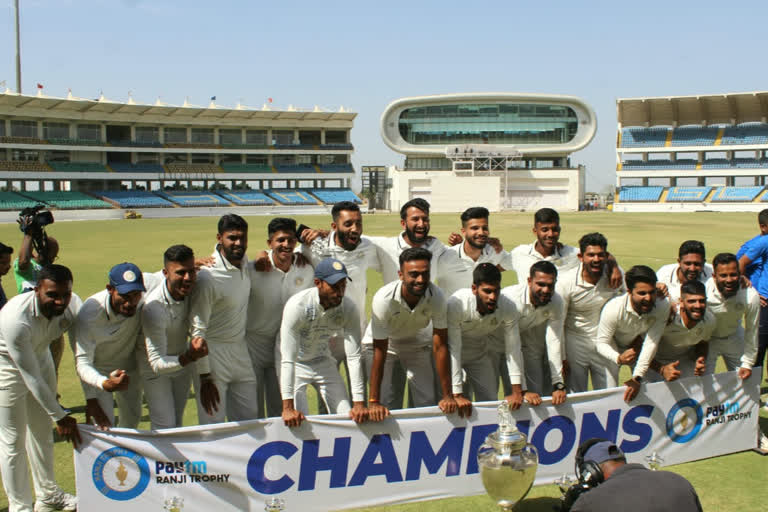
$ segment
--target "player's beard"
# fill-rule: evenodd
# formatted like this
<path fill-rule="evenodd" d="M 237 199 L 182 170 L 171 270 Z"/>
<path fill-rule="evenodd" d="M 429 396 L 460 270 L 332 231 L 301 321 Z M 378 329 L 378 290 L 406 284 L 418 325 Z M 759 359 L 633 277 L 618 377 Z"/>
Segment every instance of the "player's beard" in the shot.
<path fill-rule="evenodd" d="M 351 241 L 348 233 L 340 231 L 336 231 L 336 235 L 340 244 L 345 250 L 350 251 L 354 250 L 360 243 L 361 239 L 359 235 L 356 241 Z"/>
<path fill-rule="evenodd" d="M 417 244 L 419 245 L 425 243 L 427 239 L 429 233 L 429 229 L 425 228 L 423 233 L 416 233 L 415 230 L 411 230 L 406 226 L 405 231 L 406 236 L 411 243 L 412 244 Z"/>

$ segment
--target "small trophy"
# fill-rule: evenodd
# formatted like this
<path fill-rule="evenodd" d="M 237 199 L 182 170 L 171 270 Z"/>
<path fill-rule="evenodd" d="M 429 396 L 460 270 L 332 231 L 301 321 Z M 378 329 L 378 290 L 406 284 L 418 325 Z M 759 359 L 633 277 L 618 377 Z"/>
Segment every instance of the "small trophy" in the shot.
<path fill-rule="evenodd" d="M 265 509 L 264 507 L 265 512 L 280 512 L 285 510 L 285 502 L 283 499 L 276 497 L 271 497 L 265 504 Z"/>
<path fill-rule="evenodd" d="M 183 508 L 184 500 L 183 498 L 176 496 L 171 498 L 164 501 L 164 510 L 171 512 L 181 512 Z"/>
<path fill-rule="evenodd" d="M 559 489 L 560 489 L 561 493 L 565 494 L 572 486 L 578 482 L 578 480 L 564 473 L 562 476 L 554 481 L 554 484 L 558 485 Z"/>
<path fill-rule="evenodd" d="M 645 459 L 648 465 L 651 470 L 656 471 L 663 465 L 664 461 L 662 457 L 660 457 L 656 451 L 655 451 L 645 457 Z"/>
<path fill-rule="evenodd" d="M 534 481 L 538 464 L 538 455 L 536 449 L 528 443 L 526 436 L 517 429 L 506 401 L 502 401 L 498 408 L 499 428 L 487 437 L 484 444 L 479 448 L 477 457 L 483 484 L 489 496 L 494 499 L 502 510 L 511 511 L 515 505 L 527 495 Z"/>

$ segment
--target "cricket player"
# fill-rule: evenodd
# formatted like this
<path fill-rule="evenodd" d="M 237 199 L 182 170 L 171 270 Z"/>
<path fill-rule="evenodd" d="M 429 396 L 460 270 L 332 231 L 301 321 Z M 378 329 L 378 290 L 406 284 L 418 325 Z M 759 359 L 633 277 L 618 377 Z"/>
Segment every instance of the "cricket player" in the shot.
<path fill-rule="evenodd" d="M 532 231 L 536 237 L 536 241 L 530 244 L 519 245 L 510 252 L 514 270 L 518 278 L 518 283 L 524 283 L 528 279 L 530 266 L 539 261 L 549 261 L 555 265 L 560 274 L 579 265 L 578 248 L 561 244 L 559 240 L 561 232 L 560 219 L 558 212 L 550 208 L 542 208 L 535 212 Z"/>
<path fill-rule="evenodd" d="M 31 473 L 37 501 L 34 506 L 34 511 L 77 510 L 77 498 L 61 490 L 56 483 L 54 469 L 54 445 L 51 422 L 55 422 L 58 434 L 76 447 L 81 442 L 76 420 L 57 402 L 57 387 L 53 359 L 49 349 L 50 342 L 73 329 L 81 301 L 72 291 L 72 273 L 66 266 L 53 264 L 39 269 L 35 290 L 12 297 L 0 312 L 0 473 L 11 512 L 32 512 L 35 499 L 32 495 L 29 478 Z"/>
<path fill-rule="evenodd" d="M 246 254 L 248 238 L 248 225 L 242 217 L 234 214 L 228 214 L 221 217 L 218 223 L 217 243 L 213 255 L 213 266 L 200 268 L 196 284 L 190 297 L 190 312 L 193 340 L 199 337 L 206 341 L 209 355 L 197 362 L 201 385 L 211 379 L 214 385 L 211 394 L 201 394 L 198 404 L 198 415 L 201 424 L 218 423 L 225 421 L 240 421 L 258 418 L 259 409 L 257 381 L 245 339 L 248 303 L 251 287 Z"/>
<path fill-rule="evenodd" d="M 706 261 L 705 245 L 701 242 L 696 240 L 689 240 L 682 243 L 679 248 L 677 263 L 662 266 L 656 273 L 659 283 L 665 285 L 660 288 L 669 298 L 672 303 L 680 300 L 680 286 L 688 281 L 697 280 L 704 283 L 712 276 L 713 268 Z"/>
<path fill-rule="evenodd" d="M 115 425 L 114 402 L 120 410 L 118 428 L 137 428 L 141 415 L 141 380 L 138 369 L 138 352 L 144 340 L 141 330 L 141 300 L 145 290 L 141 270 L 135 265 L 127 262 L 113 266 L 108 275 L 109 281 L 105 290 L 98 292 L 87 299 L 78 313 L 75 339 L 70 338 L 75 356 L 76 369 L 82 384 L 86 400 L 86 423 L 93 421 L 98 428 L 105 429 Z"/>
<path fill-rule="evenodd" d="M 299 292 L 313 286 L 314 270 L 310 264 L 297 262 L 299 255 L 294 252 L 297 244 L 295 219 L 277 217 L 271 220 L 267 228 L 269 250 L 267 256 L 270 264 L 268 270 L 257 270 L 253 264 L 248 266 L 250 277 L 250 291 L 246 327 L 246 341 L 256 377 L 257 387 L 260 394 L 258 417 L 276 417 L 282 415 L 282 402 L 279 381 L 277 376 L 276 349 L 284 307 L 289 298 Z"/>
<path fill-rule="evenodd" d="M 338 260 L 329 258 L 320 262 L 315 269 L 314 287 L 299 292 L 287 301 L 284 309 L 280 331 L 280 343 L 281 363 L 280 379 L 283 404 L 282 418 L 287 426 L 299 426 L 308 412 L 306 389 L 309 384 L 317 387 L 328 411 L 338 414 L 348 413 L 355 422 L 360 423 L 367 419 L 365 403 L 365 383 L 361 358 L 360 331 L 360 314 L 354 302 L 345 298 L 346 283 L 349 277 L 345 265 Z M 329 349 L 329 343 L 332 337 L 343 337 L 349 367 L 353 404 L 351 408 L 344 382 Z"/>
<path fill-rule="evenodd" d="M 190 328 L 189 319 L 189 296 L 195 284 L 197 271 L 192 249 L 184 245 L 173 245 L 164 252 L 163 282 L 145 295 L 141 314 L 144 342 L 143 350 L 140 359 L 140 370 L 150 418 L 151 428 L 155 430 L 182 426 L 184 412 L 192 379 L 198 379 L 195 362 L 208 354 L 207 346 L 202 338 L 196 338 L 193 343 L 188 344 Z"/>

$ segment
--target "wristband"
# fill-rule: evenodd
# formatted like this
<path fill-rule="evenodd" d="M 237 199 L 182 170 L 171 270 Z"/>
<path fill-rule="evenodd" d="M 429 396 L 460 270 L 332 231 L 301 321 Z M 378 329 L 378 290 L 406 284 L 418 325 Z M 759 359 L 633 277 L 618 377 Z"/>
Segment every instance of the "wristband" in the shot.
<path fill-rule="evenodd" d="M 377 404 L 381 403 L 379 401 L 379 399 L 372 399 L 372 398 L 368 400 L 368 403 L 374 404 L 373 403 Z"/>

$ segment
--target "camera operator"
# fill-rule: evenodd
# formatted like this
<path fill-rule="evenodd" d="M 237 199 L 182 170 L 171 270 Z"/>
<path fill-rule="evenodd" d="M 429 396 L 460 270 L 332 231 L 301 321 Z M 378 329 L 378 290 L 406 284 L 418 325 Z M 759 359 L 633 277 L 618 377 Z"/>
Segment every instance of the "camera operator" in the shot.
<path fill-rule="evenodd" d="M 590 439 L 579 447 L 576 457 L 579 484 L 583 491 L 570 509 L 574 512 L 584 511 L 595 512 L 609 511 L 636 512 L 659 512 L 673 510 L 677 512 L 702 512 L 702 507 L 694 487 L 683 477 L 674 473 L 663 471 L 652 471 L 640 464 L 627 463 L 624 453 L 613 442 L 602 439 Z"/>
<path fill-rule="evenodd" d="M 8 273 L 11 267 L 11 255 L 14 249 L 0 242 L 0 279 Z M 2 309 L 7 302 L 7 296 L 0 282 L 0 309 Z"/>

